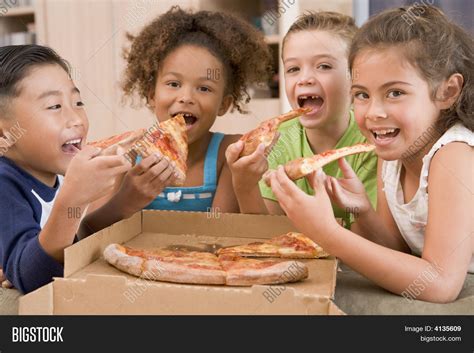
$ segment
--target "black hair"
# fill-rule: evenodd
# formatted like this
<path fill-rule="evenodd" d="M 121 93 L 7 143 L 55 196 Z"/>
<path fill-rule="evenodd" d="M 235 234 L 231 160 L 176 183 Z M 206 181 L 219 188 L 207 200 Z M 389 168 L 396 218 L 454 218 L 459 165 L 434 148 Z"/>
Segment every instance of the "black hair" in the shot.
<path fill-rule="evenodd" d="M 17 97 L 21 93 L 19 85 L 22 80 L 26 77 L 32 68 L 41 65 L 54 64 L 58 65 L 65 70 L 70 77 L 70 66 L 68 62 L 62 58 L 52 49 L 48 47 L 37 45 L 11 45 L 0 47 L 0 114 L 4 114 L 11 99 Z"/>

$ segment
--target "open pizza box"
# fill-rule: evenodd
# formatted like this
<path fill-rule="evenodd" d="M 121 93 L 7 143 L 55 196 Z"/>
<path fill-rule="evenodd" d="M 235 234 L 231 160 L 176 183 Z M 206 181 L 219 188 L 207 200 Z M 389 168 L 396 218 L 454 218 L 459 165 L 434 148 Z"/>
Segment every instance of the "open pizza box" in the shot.
<path fill-rule="evenodd" d="M 295 229 L 286 217 L 211 213 L 160 211 L 145 211 L 140 212 L 73 245 L 65 250 L 64 278 L 55 278 L 53 282 L 22 297 L 20 301 L 19 313 L 25 315 L 147 315 L 151 314 L 178 315 L 189 314 L 218 315 L 222 314 L 235 315 L 285 314 L 306 315 L 339 315 L 344 314 L 333 302 L 336 280 L 337 260 L 333 258 L 304 260 L 309 270 L 309 277 L 301 282 L 276 285 L 255 285 L 251 287 L 237 287 L 210 285 L 188 285 L 145 280 L 124 273 L 109 265 L 103 258 L 103 251 L 109 243 L 121 243 L 138 248 L 181 246 L 193 250 L 211 250 L 217 247 L 243 244 L 276 236 Z"/>

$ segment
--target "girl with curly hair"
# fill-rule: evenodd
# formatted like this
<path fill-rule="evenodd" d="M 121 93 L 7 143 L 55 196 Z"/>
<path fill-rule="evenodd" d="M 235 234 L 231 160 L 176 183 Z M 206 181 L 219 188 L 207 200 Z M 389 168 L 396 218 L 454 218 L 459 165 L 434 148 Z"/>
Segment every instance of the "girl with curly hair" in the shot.
<path fill-rule="evenodd" d="M 187 126 L 189 153 L 187 163 L 187 176 L 184 187 L 168 187 L 173 178 L 173 168 L 168 161 L 157 156 L 151 156 L 143 160 L 126 175 L 120 188 L 128 190 L 119 194 L 127 196 L 122 203 L 127 209 L 121 214 L 126 217 L 143 208 L 190 211 L 206 211 L 235 212 L 239 211 L 232 187 L 231 174 L 225 160 L 225 150 L 229 144 L 235 142 L 240 136 L 209 132 L 217 116 L 222 116 L 231 108 L 243 112 L 242 104 L 250 101 L 247 88 L 251 84 L 265 82 L 271 71 L 271 56 L 262 34 L 243 19 L 221 12 L 200 11 L 195 13 L 185 11 L 175 6 L 146 26 L 136 37 L 129 36 L 132 41 L 131 49 L 125 55 L 127 63 L 123 85 L 126 98 L 136 96 L 152 110 L 159 122 L 184 112 Z"/>

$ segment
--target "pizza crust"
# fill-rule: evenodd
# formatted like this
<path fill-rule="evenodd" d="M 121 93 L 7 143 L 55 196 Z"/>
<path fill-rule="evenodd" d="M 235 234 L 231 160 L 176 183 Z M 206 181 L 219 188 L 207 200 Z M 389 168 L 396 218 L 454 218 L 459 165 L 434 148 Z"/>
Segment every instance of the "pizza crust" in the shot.
<path fill-rule="evenodd" d="M 244 146 L 240 155 L 241 157 L 250 155 L 255 152 L 262 142 L 265 146 L 265 152 L 268 154 L 279 138 L 279 134 L 277 130 L 280 124 L 288 120 L 293 119 L 311 110 L 307 108 L 299 108 L 278 116 L 274 118 L 263 121 L 259 126 L 243 135 L 240 140 L 244 142 Z"/>
<path fill-rule="evenodd" d="M 142 277 L 155 280 L 178 283 L 199 284 L 225 284 L 225 272 L 221 270 L 205 269 L 198 269 L 189 267 L 184 265 L 153 260 L 147 260 L 145 263 L 144 272 L 142 273 Z"/>
<path fill-rule="evenodd" d="M 304 157 L 293 160 L 285 164 L 284 168 L 287 175 L 291 180 L 297 180 L 306 176 L 332 162 L 346 156 L 366 152 L 370 152 L 374 150 L 376 146 L 366 143 L 362 143 L 351 146 L 345 147 L 339 149 L 326 151 L 326 152 L 309 157 Z M 267 186 L 271 186 L 271 176 L 276 170 L 268 170 L 262 177 Z"/>
<path fill-rule="evenodd" d="M 320 246 L 302 233 L 290 232 L 263 242 L 255 243 L 233 246 L 219 249 L 217 253 L 219 255 L 231 255 L 247 257 L 266 257 L 304 259 L 310 259 L 321 258 L 329 256 Z"/>
<path fill-rule="evenodd" d="M 104 257 L 107 262 L 119 269 L 134 276 L 141 277 L 143 271 L 144 265 L 144 259 L 140 257 L 127 255 L 124 247 L 118 244 L 109 244 L 104 251 Z"/>
<path fill-rule="evenodd" d="M 308 268 L 304 264 L 293 261 L 283 261 L 262 269 L 251 269 L 242 268 L 233 269 L 231 268 L 226 271 L 226 284 L 234 286 L 248 286 L 258 284 L 265 284 L 270 285 L 296 282 L 308 278 Z"/>

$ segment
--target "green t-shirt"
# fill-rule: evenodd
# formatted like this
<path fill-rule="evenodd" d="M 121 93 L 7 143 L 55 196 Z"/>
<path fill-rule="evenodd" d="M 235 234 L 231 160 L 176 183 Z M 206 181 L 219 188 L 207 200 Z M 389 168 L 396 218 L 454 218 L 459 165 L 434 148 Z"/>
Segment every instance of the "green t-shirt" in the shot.
<path fill-rule="evenodd" d="M 283 165 L 292 160 L 302 157 L 309 157 L 314 155 L 307 139 L 305 129 L 300 123 L 298 119 L 293 119 L 282 124 L 279 129 L 280 137 L 277 143 L 268 157 L 269 169 L 276 169 L 278 165 Z M 372 204 L 375 209 L 377 189 L 376 183 L 377 173 L 377 155 L 373 152 L 368 153 L 362 153 L 346 157 L 346 159 L 364 185 L 367 193 Z M 336 149 L 361 143 L 367 142 L 366 138 L 362 135 L 355 122 L 352 111 L 351 110 L 349 126 L 334 148 Z M 344 210 L 333 204 L 334 213 L 336 218 L 342 218 L 346 227 L 350 228 L 350 224 L 354 221 L 352 216 L 349 211 Z M 342 173 L 336 160 L 322 168 L 327 175 L 342 179 Z M 305 177 L 294 182 L 297 186 L 307 194 L 314 195 L 314 191 Z M 277 200 L 271 189 L 262 181 L 259 182 L 260 190 L 263 197 L 277 202 Z"/>

